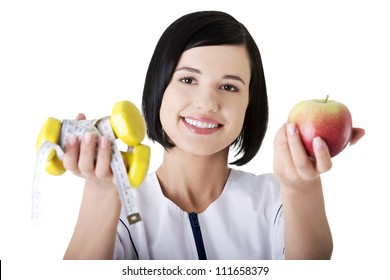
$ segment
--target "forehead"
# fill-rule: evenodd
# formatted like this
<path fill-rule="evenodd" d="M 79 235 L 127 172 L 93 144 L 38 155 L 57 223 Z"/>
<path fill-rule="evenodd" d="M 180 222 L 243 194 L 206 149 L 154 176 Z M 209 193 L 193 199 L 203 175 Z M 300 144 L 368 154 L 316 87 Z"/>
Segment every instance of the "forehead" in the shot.
<path fill-rule="evenodd" d="M 212 73 L 225 75 L 226 74 L 238 75 L 249 83 L 250 75 L 251 72 L 249 56 L 246 47 L 242 45 L 221 45 L 217 46 L 205 46 L 192 48 L 184 52 L 181 56 L 178 63 L 177 68 L 184 67 L 190 67 L 198 69 L 203 73 L 211 74 Z"/>

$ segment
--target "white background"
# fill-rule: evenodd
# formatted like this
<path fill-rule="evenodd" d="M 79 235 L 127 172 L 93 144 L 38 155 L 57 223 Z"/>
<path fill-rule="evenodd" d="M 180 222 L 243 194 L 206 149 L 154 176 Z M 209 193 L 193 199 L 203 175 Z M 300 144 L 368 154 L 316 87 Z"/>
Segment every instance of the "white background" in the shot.
<path fill-rule="evenodd" d="M 262 55 L 269 95 L 270 119 L 268 132 L 258 156 L 242 169 L 256 174 L 272 172 L 273 137 L 276 131 L 286 120 L 290 108 L 299 100 L 329 97 L 347 105 L 352 113 L 354 126 L 366 128 L 366 136 L 355 146 L 349 147 L 334 159 L 332 170 L 322 176 L 328 216 L 334 239 L 333 261 L 320 269 L 316 277 L 343 274 L 348 275 L 372 275 L 386 269 L 383 265 L 389 260 L 389 166 L 389 108 L 388 104 L 390 67 L 389 18 L 390 7 L 383 1 L 258 1 L 238 1 L 176 1 L 0 1 L 0 108 L 1 120 L 0 155 L 1 172 L 0 201 L 0 254 L 6 273 L 23 265 L 31 279 L 36 279 L 47 262 L 60 271 L 66 271 L 61 259 L 72 233 L 77 216 L 82 193 L 83 181 L 67 173 L 59 178 L 42 174 L 42 204 L 43 216 L 40 224 L 34 226 L 30 219 L 31 209 L 31 187 L 35 162 L 35 140 L 42 125 L 48 116 L 64 119 L 74 118 L 78 112 L 83 112 L 91 119 L 108 116 L 115 102 L 126 99 L 140 107 L 145 73 L 157 40 L 168 25 L 183 14 L 199 10 L 222 10 L 231 14 L 248 28 L 258 45 Z M 152 148 L 151 171 L 155 170 L 161 160 L 161 147 L 146 141 Z M 338 274 L 329 271 L 334 267 Z"/>

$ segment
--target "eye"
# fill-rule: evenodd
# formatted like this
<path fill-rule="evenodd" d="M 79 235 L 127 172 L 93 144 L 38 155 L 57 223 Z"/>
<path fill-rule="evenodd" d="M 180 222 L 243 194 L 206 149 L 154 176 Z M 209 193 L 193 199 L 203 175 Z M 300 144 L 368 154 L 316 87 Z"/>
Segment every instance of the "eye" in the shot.
<path fill-rule="evenodd" d="M 190 77 L 184 77 L 180 79 L 180 82 L 187 84 L 195 84 L 195 79 Z"/>
<path fill-rule="evenodd" d="M 225 84 L 223 85 L 219 88 L 225 91 L 233 92 L 237 92 L 239 91 L 238 88 L 231 84 Z"/>

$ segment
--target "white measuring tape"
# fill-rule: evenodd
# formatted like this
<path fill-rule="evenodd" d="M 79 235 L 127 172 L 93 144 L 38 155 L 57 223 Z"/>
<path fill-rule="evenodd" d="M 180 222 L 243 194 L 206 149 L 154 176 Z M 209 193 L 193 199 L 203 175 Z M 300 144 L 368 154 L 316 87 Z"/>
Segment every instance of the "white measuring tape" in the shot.
<path fill-rule="evenodd" d="M 122 206 L 126 213 L 130 225 L 142 220 L 138 209 L 135 191 L 131 187 L 124 161 L 121 153 L 115 141 L 116 138 L 110 124 L 109 117 L 108 117 L 97 120 L 64 120 L 62 123 L 59 144 L 55 144 L 47 141 L 43 143 L 39 149 L 34 172 L 32 192 L 32 219 L 35 220 L 40 219 L 41 215 L 40 204 L 41 195 L 40 186 L 40 179 L 41 173 L 45 168 L 47 163 L 47 159 L 52 150 L 54 149 L 59 160 L 63 159 L 65 145 L 67 137 L 72 134 L 76 135 L 80 141 L 85 132 L 91 132 L 94 136 L 96 141 L 101 136 L 107 136 L 111 144 L 111 160 L 110 164 L 118 190 Z"/>
<path fill-rule="evenodd" d="M 64 153 L 59 145 L 49 142 L 45 142 L 41 147 L 38 153 L 36 161 L 34 173 L 33 177 L 32 194 L 32 220 L 39 220 L 41 217 L 41 209 L 40 205 L 41 197 L 40 184 L 42 171 L 45 169 L 48 157 L 50 152 L 54 149 L 59 159 L 62 160 Z"/>

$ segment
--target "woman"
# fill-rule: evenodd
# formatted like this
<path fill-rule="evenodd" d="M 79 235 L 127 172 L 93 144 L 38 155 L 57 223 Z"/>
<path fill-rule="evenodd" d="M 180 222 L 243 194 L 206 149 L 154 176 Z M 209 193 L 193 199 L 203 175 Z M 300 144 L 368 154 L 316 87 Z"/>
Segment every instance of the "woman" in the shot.
<path fill-rule="evenodd" d="M 143 110 L 147 125 L 148 137 L 165 147 L 162 165 L 147 177 L 137 192 L 137 197 L 143 221 L 129 225 L 121 212 L 121 205 L 110 167 L 110 152 L 107 137 L 100 137 L 96 164 L 94 160 L 94 138 L 87 132 L 80 142 L 73 136 L 68 139 L 64 161 L 65 168 L 86 179 L 84 193 L 79 216 L 73 237 L 65 254 L 65 259 L 325 259 L 330 259 L 333 250 L 332 238 L 325 211 L 320 174 L 329 170 L 332 164 L 328 149 L 324 141 L 318 137 L 314 143 L 316 161 L 310 160 L 305 151 L 295 124 L 284 124 L 276 134 L 274 149 L 274 174 L 255 175 L 233 169 L 228 164 L 229 151 L 236 149 L 236 160 L 231 164 L 242 165 L 248 163 L 258 152 L 267 128 L 268 110 L 266 87 L 259 50 L 247 29 L 231 16 L 222 12 L 207 11 L 188 14 L 173 22 L 161 36 L 150 63 L 146 78 L 143 99 Z M 352 142 L 356 142 L 365 132 L 356 128 Z"/>

